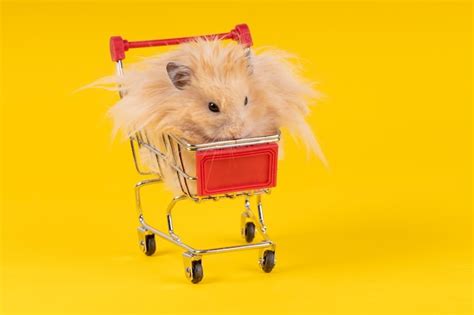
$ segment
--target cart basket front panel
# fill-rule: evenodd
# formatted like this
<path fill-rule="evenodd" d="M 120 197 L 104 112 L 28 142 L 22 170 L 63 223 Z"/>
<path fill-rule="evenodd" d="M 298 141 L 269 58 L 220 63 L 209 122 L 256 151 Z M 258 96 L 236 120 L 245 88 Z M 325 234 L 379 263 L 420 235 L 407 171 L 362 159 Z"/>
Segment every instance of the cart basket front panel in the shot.
<path fill-rule="evenodd" d="M 196 152 L 196 163 L 197 185 L 198 195 L 203 196 L 269 188 L 276 186 L 278 147 L 278 143 L 270 143 L 268 144 L 263 144 L 231 148 L 200 151 Z"/>

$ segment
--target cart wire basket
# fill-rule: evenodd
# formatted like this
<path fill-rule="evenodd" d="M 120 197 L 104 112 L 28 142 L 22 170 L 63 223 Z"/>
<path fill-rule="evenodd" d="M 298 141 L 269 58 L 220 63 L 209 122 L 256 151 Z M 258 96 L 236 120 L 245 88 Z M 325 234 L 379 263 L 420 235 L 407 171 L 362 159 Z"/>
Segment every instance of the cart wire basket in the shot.
<path fill-rule="evenodd" d="M 262 195 L 270 193 L 270 189 L 276 185 L 279 133 L 274 135 L 198 144 L 192 144 L 171 134 L 162 137 L 163 145 L 160 149 L 150 141 L 145 131 L 139 131 L 130 137 L 130 141 L 135 167 L 139 174 L 152 177 L 139 181 L 135 186 L 135 194 L 139 225 L 138 230 L 139 244 L 142 251 L 148 256 L 152 256 L 156 250 L 156 236 L 168 241 L 184 249 L 184 268 L 186 277 L 193 283 L 199 283 L 203 278 L 202 257 L 206 255 L 253 249 L 259 250 L 259 264 L 264 272 L 270 273 L 275 265 L 275 243 L 270 240 L 264 220 L 262 201 Z M 177 202 L 190 198 L 197 203 L 208 200 L 216 201 L 223 198 L 244 198 L 244 204 L 241 220 L 241 232 L 246 244 L 206 249 L 197 249 L 183 242 L 174 229 L 172 211 Z M 141 195 L 143 187 L 164 182 L 162 167 L 167 167 L 178 177 L 181 194 L 176 195 L 169 203 L 166 210 L 168 232 L 163 232 L 152 226 L 146 221 L 142 210 Z M 252 40 L 248 26 L 242 23 L 227 33 L 189 37 L 142 41 L 127 41 L 116 35 L 110 38 L 110 50 L 112 59 L 116 64 L 117 75 L 123 75 L 123 61 L 127 50 L 134 48 L 176 45 L 200 38 L 209 39 L 233 40 L 238 42 L 250 51 Z M 157 171 L 145 170 L 140 163 L 140 153 L 144 150 L 156 159 Z M 195 168 L 192 173 L 183 160 L 184 154 L 192 155 Z M 254 242 L 256 232 L 261 235 L 262 241 Z M 250 201 L 255 198 L 256 216 Z M 126 92 L 122 90 L 119 94 L 122 98 Z"/>

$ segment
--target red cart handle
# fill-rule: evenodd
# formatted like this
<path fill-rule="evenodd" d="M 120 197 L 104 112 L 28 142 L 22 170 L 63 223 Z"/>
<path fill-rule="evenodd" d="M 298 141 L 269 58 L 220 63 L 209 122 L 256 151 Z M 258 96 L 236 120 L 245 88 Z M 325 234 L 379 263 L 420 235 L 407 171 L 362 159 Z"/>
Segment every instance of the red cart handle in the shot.
<path fill-rule="evenodd" d="M 157 40 L 139 41 L 131 42 L 123 39 L 119 36 L 112 36 L 110 39 L 110 51 L 112 60 L 116 62 L 125 58 L 125 52 L 132 48 L 152 47 L 159 46 L 176 45 L 200 38 L 207 39 L 217 39 L 221 40 L 230 39 L 237 41 L 246 47 L 250 47 L 253 44 L 249 28 L 246 24 L 238 24 L 234 29 L 227 33 L 188 37 L 165 39 Z"/>

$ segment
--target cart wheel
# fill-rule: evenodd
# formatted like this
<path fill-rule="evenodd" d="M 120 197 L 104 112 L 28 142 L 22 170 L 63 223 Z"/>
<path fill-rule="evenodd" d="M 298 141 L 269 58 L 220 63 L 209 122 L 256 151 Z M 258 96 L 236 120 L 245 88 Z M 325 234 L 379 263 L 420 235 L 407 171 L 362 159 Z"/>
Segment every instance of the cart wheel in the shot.
<path fill-rule="evenodd" d="M 263 253 L 263 257 L 261 259 L 260 263 L 261 267 L 264 272 L 269 273 L 271 272 L 275 265 L 275 252 L 271 250 L 267 250 Z"/>
<path fill-rule="evenodd" d="M 190 278 L 191 282 L 195 284 L 200 282 L 203 278 L 203 269 L 201 260 L 194 260 L 196 261 L 192 261 L 191 272 Z"/>
<path fill-rule="evenodd" d="M 155 253 L 156 249 L 155 235 L 153 234 L 148 234 L 150 235 L 145 235 L 143 250 L 146 256 L 151 256 Z"/>
<path fill-rule="evenodd" d="M 252 222 L 248 222 L 245 224 L 244 233 L 244 237 L 246 241 L 246 242 L 250 243 L 254 240 L 255 236 L 255 224 Z"/>

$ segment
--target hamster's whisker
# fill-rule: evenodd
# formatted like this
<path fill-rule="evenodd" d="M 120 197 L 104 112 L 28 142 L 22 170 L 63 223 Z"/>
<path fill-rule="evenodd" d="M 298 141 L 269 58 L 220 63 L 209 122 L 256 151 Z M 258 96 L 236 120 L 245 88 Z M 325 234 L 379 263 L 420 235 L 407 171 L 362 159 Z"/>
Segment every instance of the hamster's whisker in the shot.
<path fill-rule="evenodd" d="M 216 154 L 216 152 L 214 152 L 211 159 L 211 164 L 209 170 L 209 174 L 207 178 L 209 180 L 211 177 L 212 170 L 213 168 L 213 164 Z M 212 140 L 208 141 L 210 142 L 215 142 L 219 135 L 219 132 L 216 132 L 216 134 L 212 139 L 209 137 L 205 137 Z"/>

